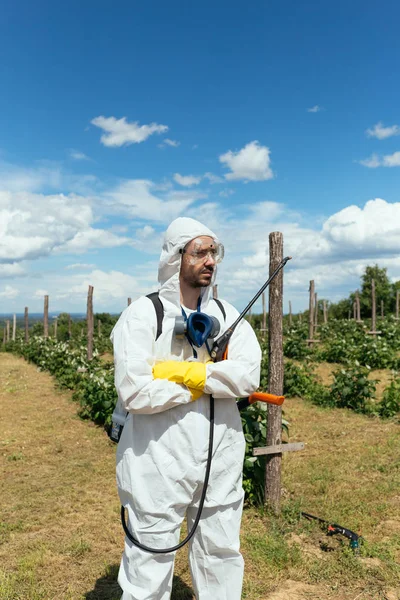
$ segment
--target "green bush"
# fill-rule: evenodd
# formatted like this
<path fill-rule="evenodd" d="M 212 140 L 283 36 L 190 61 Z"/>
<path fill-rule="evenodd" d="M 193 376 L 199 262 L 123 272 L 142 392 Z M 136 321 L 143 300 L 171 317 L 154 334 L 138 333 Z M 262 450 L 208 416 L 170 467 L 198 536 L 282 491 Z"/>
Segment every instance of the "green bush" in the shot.
<path fill-rule="evenodd" d="M 377 380 L 368 380 L 370 368 L 361 366 L 357 361 L 353 365 L 337 370 L 334 374 L 334 381 L 330 388 L 329 393 L 325 399 L 325 404 L 335 407 L 342 408 L 350 408 L 356 412 L 365 413 L 372 413 L 375 411 L 373 401 L 375 394 Z"/>
<path fill-rule="evenodd" d="M 378 412 L 381 417 L 386 418 L 390 418 L 395 416 L 400 413 L 400 377 L 399 373 L 395 373 L 397 374 L 393 374 L 393 379 L 391 383 L 385 388 L 382 400 L 378 407 Z"/>

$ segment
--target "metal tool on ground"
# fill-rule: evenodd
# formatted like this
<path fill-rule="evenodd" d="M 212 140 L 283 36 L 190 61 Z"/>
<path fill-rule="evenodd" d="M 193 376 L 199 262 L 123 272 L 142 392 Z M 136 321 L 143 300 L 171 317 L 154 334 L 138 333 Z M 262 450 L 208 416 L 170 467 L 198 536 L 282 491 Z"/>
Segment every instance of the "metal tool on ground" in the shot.
<path fill-rule="evenodd" d="M 310 520 L 315 520 L 319 522 L 326 529 L 326 533 L 328 536 L 341 535 L 349 539 L 349 545 L 353 550 L 355 554 L 359 554 L 359 548 L 363 538 L 358 534 L 349 529 L 335 523 L 330 522 L 319 517 L 309 514 L 310 513 L 301 512 L 301 515 Z"/>

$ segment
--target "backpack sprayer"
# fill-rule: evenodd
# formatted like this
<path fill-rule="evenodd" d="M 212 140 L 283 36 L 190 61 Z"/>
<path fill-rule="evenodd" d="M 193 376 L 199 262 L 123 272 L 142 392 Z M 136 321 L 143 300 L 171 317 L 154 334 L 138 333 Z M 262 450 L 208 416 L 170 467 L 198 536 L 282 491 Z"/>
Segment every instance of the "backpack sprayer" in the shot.
<path fill-rule="evenodd" d="M 181 548 L 193 537 L 200 519 L 205 499 L 210 473 L 212 458 L 214 431 L 214 399 L 212 395 L 210 397 L 210 422 L 209 445 L 204 483 L 197 514 L 192 529 L 183 541 L 173 547 L 164 549 L 151 548 L 142 544 L 136 539 L 132 535 L 128 528 L 125 517 L 125 507 L 121 505 L 121 520 L 124 531 L 129 540 L 137 547 L 143 551 L 158 554 L 162 554 L 174 552 Z M 210 352 L 211 359 L 215 362 L 219 362 L 226 359 L 228 354 L 228 346 L 230 339 L 239 323 L 241 322 L 247 313 L 268 286 L 292 257 L 285 257 L 278 265 L 276 269 L 240 314 L 234 323 L 214 342 Z M 237 403 L 239 410 L 243 409 L 257 401 L 261 401 L 280 405 L 284 402 L 284 397 L 265 393 L 257 392 L 246 398 L 239 399 Z"/>
<path fill-rule="evenodd" d="M 307 513 L 301 511 L 301 515 L 310 520 L 316 520 L 325 527 L 326 525 L 326 532 L 328 536 L 333 536 L 339 534 L 349 539 L 350 548 L 352 548 L 355 554 L 359 554 L 359 548 L 362 541 L 362 537 L 349 529 L 337 524 L 328 521 Z"/>

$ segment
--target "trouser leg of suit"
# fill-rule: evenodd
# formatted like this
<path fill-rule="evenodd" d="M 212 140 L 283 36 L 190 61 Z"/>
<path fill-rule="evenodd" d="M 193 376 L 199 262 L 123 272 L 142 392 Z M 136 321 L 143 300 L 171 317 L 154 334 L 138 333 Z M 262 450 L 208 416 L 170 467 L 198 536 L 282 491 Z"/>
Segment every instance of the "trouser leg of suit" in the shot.
<path fill-rule="evenodd" d="M 172 588 L 175 553 L 161 554 L 154 554 L 143 551 L 136 547 L 126 537 L 124 552 L 119 570 L 118 581 L 123 591 L 122 600 L 169 600 Z M 149 515 L 135 524 L 133 535 L 140 538 L 141 543 L 150 547 L 161 547 L 160 542 L 170 547 L 176 545 L 179 541 L 180 528 L 184 515 L 176 515 L 176 521 L 172 522 L 159 516 L 154 518 Z M 132 512 L 128 505 L 128 511 L 130 523 L 136 522 Z"/>
<path fill-rule="evenodd" d="M 243 503 L 243 497 L 233 504 L 212 508 L 204 508 L 198 527 L 190 545 L 189 560 L 193 583 L 197 600 L 240 600 L 243 581 L 244 563 L 240 550 L 239 534 Z M 188 528 L 191 529 L 197 509 L 189 508 L 188 513 Z"/>

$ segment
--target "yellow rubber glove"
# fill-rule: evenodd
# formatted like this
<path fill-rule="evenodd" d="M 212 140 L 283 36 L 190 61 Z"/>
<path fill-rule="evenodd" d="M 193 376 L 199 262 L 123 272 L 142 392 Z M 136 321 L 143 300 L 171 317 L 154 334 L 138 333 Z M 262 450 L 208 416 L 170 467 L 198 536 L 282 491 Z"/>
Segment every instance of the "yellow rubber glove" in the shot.
<path fill-rule="evenodd" d="M 167 361 L 157 364 L 153 368 L 153 377 L 156 379 L 167 379 L 176 383 L 186 385 L 189 389 L 192 395 L 192 400 L 196 400 L 202 395 L 206 380 L 206 363 L 183 361 Z"/>

